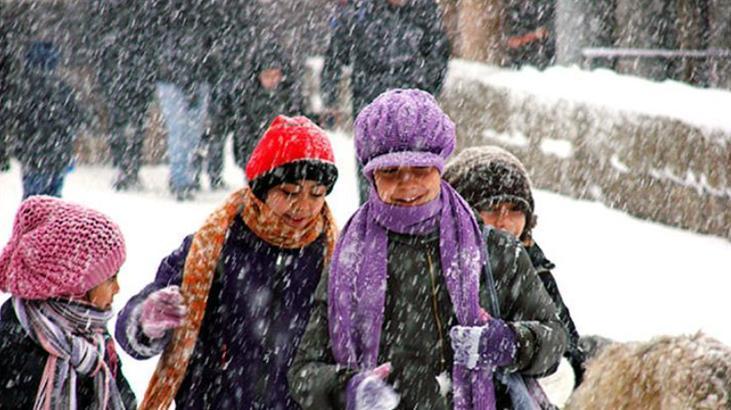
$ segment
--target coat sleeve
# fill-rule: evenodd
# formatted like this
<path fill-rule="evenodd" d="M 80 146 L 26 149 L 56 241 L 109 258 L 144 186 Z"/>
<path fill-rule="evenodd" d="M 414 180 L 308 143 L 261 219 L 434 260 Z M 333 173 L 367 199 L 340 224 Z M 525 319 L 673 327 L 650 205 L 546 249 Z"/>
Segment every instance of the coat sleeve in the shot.
<path fill-rule="evenodd" d="M 332 354 L 328 326 L 327 287 L 329 274 L 323 274 L 315 294 L 315 302 L 308 324 L 292 365 L 288 373 L 288 378 L 291 394 L 304 410 L 313 409 L 331 410 L 332 409 L 345 409 L 345 394 L 347 382 L 353 376 L 354 371 L 337 365 Z"/>
<path fill-rule="evenodd" d="M 321 91 L 323 98 L 324 106 L 331 107 L 336 103 L 338 90 L 343 68 L 351 63 L 352 39 L 351 37 L 355 21 L 355 13 L 350 6 L 341 6 L 335 13 L 330 22 L 331 30 L 331 38 L 325 56 L 323 68 L 321 75 Z"/>
<path fill-rule="evenodd" d="M 0 409 L 32 408 L 44 368 L 47 355 L 30 339 L 17 321 L 0 321 L 0 370 Z M 4 311 L 9 307 L 3 306 Z"/>
<path fill-rule="evenodd" d="M 515 364 L 508 369 L 533 377 L 544 375 L 555 367 L 566 349 L 567 337 L 565 329 L 559 319 L 557 309 L 535 271 L 526 250 L 511 236 L 492 230 L 488 239 L 488 249 L 495 279 L 502 318 L 512 326 L 518 335 L 518 352 Z M 486 287 L 483 285 L 481 297 L 484 306 L 488 306 Z"/>
<path fill-rule="evenodd" d="M 184 265 L 192 240 L 192 236 L 187 236 L 179 248 L 161 261 L 155 280 L 130 299 L 119 314 L 115 328 L 115 338 L 124 351 L 136 359 L 146 359 L 161 353 L 164 349 L 173 332 L 169 330 L 163 338 L 151 340 L 144 335 L 139 322 L 142 303 L 151 293 L 171 285 L 181 285 Z"/>
<path fill-rule="evenodd" d="M 573 321 L 568 308 L 564 302 L 555 279 L 550 270 L 544 270 L 538 273 L 538 274 L 544 286 L 554 302 L 558 310 L 559 317 L 567 332 L 568 337 L 567 344 L 567 349 L 564 355 L 570 362 L 575 373 L 578 383 L 580 383 L 583 376 L 583 364 L 585 360 L 584 354 L 579 345 L 580 336 Z"/>

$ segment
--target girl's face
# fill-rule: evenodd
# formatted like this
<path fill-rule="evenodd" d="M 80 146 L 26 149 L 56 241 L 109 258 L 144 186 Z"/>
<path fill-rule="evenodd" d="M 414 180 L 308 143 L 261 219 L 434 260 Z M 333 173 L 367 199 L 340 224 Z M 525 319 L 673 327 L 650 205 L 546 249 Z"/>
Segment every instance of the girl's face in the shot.
<path fill-rule="evenodd" d="M 325 186 L 318 182 L 310 180 L 302 180 L 296 183 L 284 183 L 271 188 L 267 193 L 265 203 L 272 211 L 276 215 L 281 218 L 284 223 L 292 228 L 301 229 L 305 227 L 319 215 L 324 205 L 327 190 Z"/>
<path fill-rule="evenodd" d="M 99 309 L 104 310 L 111 308 L 114 297 L 119 291 L 119 285 L 117 279 L 117 274 L 116 274 L 87 292 L 87 300 L 94 306 Z"/>
<path fill-rule="evenodd" d="M 484 223 L 492 226 L 498 229 L 509 233 L 519 239 L 526 225 L 526 214 L 516 205 L 509 202 L 501 202 L 489 209 L 480 211 L 480 215 Z"/>
<path fill-rule="evenodd" d="M 418 206 L 429 202 L 435 199 L 439 196 L 441 189 L 441 176 L 437 168 L 433 167 L 390 167 L 381 169 L 374 171 L 374 179 L 377 192 L 381 200 L 385 203 L 400 206 Z"/>

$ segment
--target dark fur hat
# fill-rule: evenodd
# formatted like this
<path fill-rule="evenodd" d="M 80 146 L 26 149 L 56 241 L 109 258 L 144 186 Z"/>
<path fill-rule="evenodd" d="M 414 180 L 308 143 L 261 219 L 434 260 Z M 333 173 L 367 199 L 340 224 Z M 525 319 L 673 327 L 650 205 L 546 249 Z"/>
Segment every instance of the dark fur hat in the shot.
<path fill-rule="evenodd" d="M 522 241 L 530 239 L 531 230 L 535 226 L 534 205 L 530 181 L 527 171 L 521 162 L 513 155 L 507 151 L 497 146 L 480 146 L 465 149 L 448 163 L 444 173 L 444 179 L 458 191 L 472 207 L 478 210 L 486 210 L 499 203 L 508 202 L 516 205 L 526 214 L 526 225 L 520 237 Z"/>

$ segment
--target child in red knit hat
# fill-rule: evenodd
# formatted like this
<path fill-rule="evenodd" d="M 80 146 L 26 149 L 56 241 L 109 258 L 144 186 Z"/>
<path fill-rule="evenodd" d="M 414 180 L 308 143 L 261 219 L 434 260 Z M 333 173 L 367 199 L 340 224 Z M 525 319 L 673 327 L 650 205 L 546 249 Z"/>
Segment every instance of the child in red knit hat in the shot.
<path fill-rule="evenodd" d="M 0 381 L 0 408 L 63 408 L 67 409 L 86 408 L 131 409 L 136 407 L 135 397 L 122 373 L 114 345 L 106 326 L 112 316 L 111 303 L 118 290 L 117 274 L 125 258 L 125 244 L 119 227 L 105 215 L 84 207 L 46 196 L 33 196 L 22 203 L 16 215 L 12 234 L 0 257 L 0 291 L 12 293 L 12 298 L 0 307 Z"/>
<path fill-rule="evenodd" d="M 314 291 L 334 249 L 335 225 L 325 199 L 337 179 L 332 148 L 326 133 L 306 118 L 277 116 L 253 151 L 245 170 L 250 185 L 232 194 L 226 203 L 212 213 L 203 226 L 160 264 L 155 280 L 130 300 L 118 318 L 116 333 L 122 347 L 135 358 L 144 359 L 163 353 L 140 407 L 146 409 L 168 408 L 174 399 L 177 408 L 299 409 L 289 393 L 286 374 L 309 317 Z"/>

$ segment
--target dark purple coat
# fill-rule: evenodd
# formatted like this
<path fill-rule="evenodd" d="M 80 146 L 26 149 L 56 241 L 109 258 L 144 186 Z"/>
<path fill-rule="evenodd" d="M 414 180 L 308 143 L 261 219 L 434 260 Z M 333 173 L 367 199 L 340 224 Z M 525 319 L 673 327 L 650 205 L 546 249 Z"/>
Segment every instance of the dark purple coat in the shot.
<path fill-rule="evenodd" d="M 310 315 L 314 292 L 323 270 L 324 235 L 303 249 L 292 250 L 275 247 L 256 237 L 239 216 L 232 224 L 217 267 L 199 337 L 184 380 L 175 399 L 177 408 L 192 409 L 214 408 L 219 409 L 300 409 L 290 396 L 286 375 Z M 122 348 L 135 358 L 143 359 L 161 353 L 171 333 L 161 340 L 151 341 L 143 335 L 139 326 L 140 307 L 146 296 L 154 291 L 173 284 L 180 285 L 186 256 L 193 236 L 187 236 L 180 247 L 161 262 L 155 281 L 129 300 L 119 316 L 116 327 L 117 339 Z"/>

